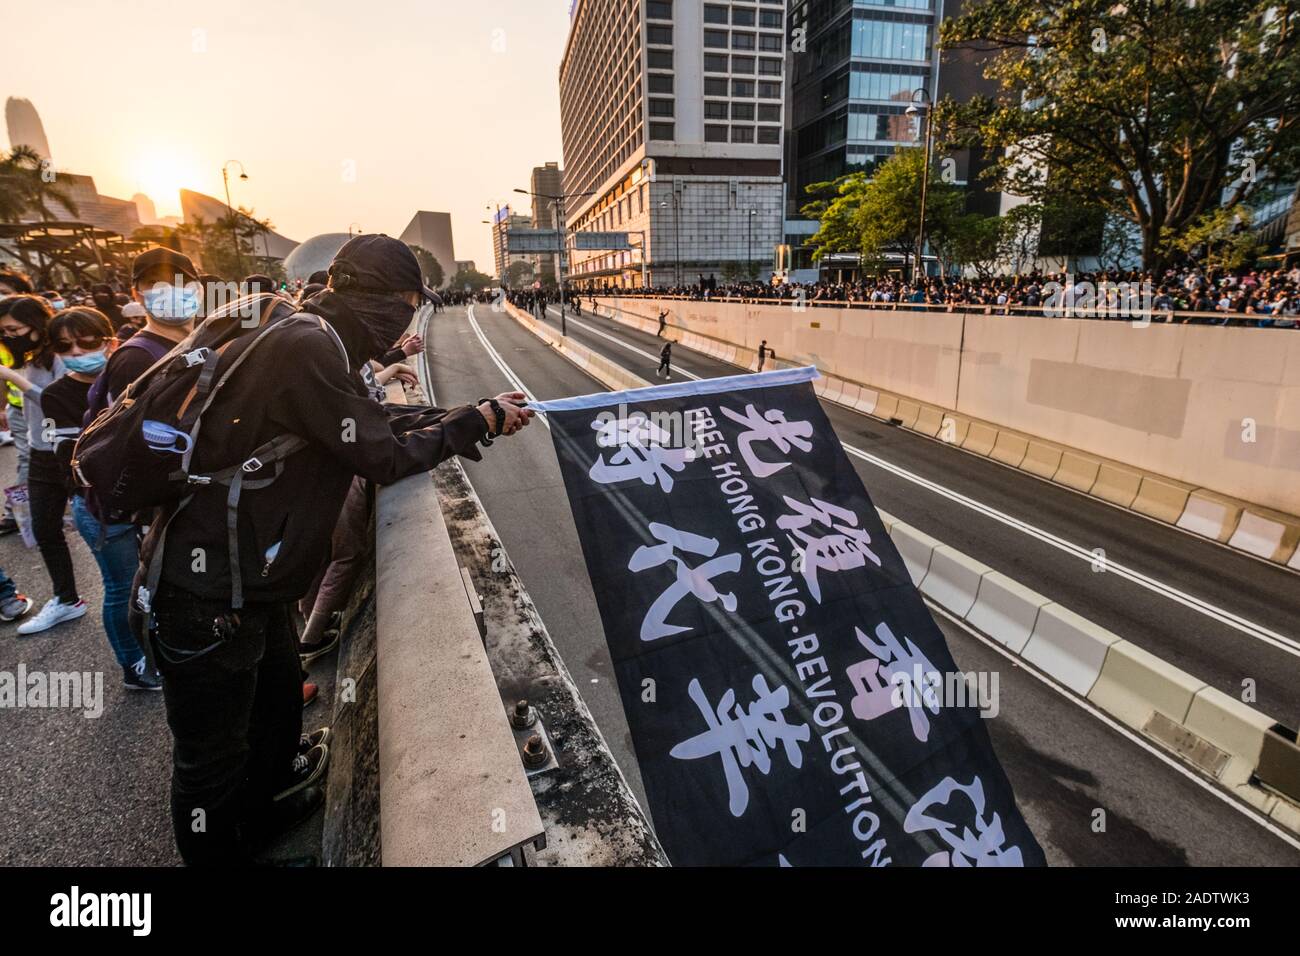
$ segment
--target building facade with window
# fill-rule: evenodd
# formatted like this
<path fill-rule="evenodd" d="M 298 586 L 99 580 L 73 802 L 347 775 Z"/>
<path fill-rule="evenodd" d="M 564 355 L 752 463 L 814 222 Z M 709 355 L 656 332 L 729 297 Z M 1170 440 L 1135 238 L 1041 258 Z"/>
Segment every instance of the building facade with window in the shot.
<path fill-rule="evenodd" d="M 781 159 L 785 90 L 785 0 L 714 2 L 695 0 L 577 0 L 560 75 L 566 221 L 572 258 L 571 279 L 580 285 L 636 285 L 642 281 L 641 256 L 644 250 L 651 284 L 693 284 L 703 279 L 769 275 L 773 252 L 782 235 Z M 583 232 L 629 232 L 632 250 L 579 250 L 575 234 Z"/>

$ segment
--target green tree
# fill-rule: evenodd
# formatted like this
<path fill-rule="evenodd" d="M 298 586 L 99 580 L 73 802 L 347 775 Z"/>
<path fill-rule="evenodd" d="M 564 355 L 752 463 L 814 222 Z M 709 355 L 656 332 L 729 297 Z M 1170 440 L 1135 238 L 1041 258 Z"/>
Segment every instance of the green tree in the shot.
<path fill-rule="evenodd" d="M 920 192 L 925 154 L 920 148 L 902 149 L 876 167 L 873 176 L 863 172 L 854 173 L 830 183 L 819 183 L 807 188 L 814 199 L 803 207 L 802 213 L 820 221 L 819 230 L 809 241 L 814 247 L 814 258 L 819 259 L 827 252 L 859 252 L 866 268 L 880 268 L 887 252 L 913 257 L 920 225 Z M 964 199 L 959 189 L 940 178 L 936 164 L 931 162 L 927 189 L 925 231 L 931 245 L 943 243 L 957 218 L 961 215 Z"/>
<path fill-rule="evenodd" d="M 1064 201 L 1127 220 L 1137 229 L 1144 266 L 1159 269 L 1176 250 L 1169 244 L 1220 203 L 1231 210 L 1247 203 L 1267 180 L 1286 181 L 1300 169 L 1300 11 L 1285 0 L 1134 0 L 1119 5 L 1111 0 L 988 0 L 943 23 L 940 38 L 945 49 L 967 46 L 986 58 L 985 76 L 997 82 L 999 94 L 958 104 L 944 100 L 935 119 L 946 144 L 986 148 L 995 158 L 989 173 L 1002 189 L 1037 202 Z"/>
<path fill-rule="evenodd" d="M 445 277 L 445 273 L 440 263 L 432 253 L 423 247 L 415 244 L 407 244 L 416 258 L 427 285 L 431 288 L 436 289 L 442 286 Z"/>
<path fill-rule="evenodd" d="M 504 279 L 507 287 L 513 289 L 519 289 L 531 284 L 535 277 L 534 270 L 531 262 L 518 259 L 508 265 Z"/>
<path fill-rule="evenodd" d="M 449 283 L 449 287 L 458 291 L 465 291 L 478 292 L 490 287 L 492 283 L 491 277 L 479 271 L 470 269 L 460 269 L 452 278 Z"/>
<path fill-rule="evenodd" d="M 203 270 L 227 279 L 242 279 L 244 275 L 260 270 L 275 279 L 283 276 L 274 274 L 276 262 L 261 255 L 263 233 L 275 229 L 270 220 L 258 220 L 252 210 L 241 206 L 232 218 L 229 214 L 211 223 L 197 216 L 194 221 L 177 227 L 177 233 L 195 249 Z M 236 255 L 236 242 L 239 250 Z"/>
<path fill-rule="evenodd" d="M 1220 207 L 1205 214 L 1179 235 L 1168 237 L 1168 248 L 1198 262 L 1207 269 L 1235 269 L 1252 261 L 1262 246 L 1250 228 L 1251 216 L 1249 209 L 1232 210 Z"/>

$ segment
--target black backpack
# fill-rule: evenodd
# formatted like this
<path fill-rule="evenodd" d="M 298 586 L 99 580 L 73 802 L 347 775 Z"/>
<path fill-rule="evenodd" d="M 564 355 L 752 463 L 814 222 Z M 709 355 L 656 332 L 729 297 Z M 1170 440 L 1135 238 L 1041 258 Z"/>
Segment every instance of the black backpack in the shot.
<path fill-rule="evenodd" d="M 188 504 L 197 488 L 220 484 L 227 488 L 228 537 L 234 609 L 242 606 L 237 537 L 237 512 L 241 491 L 269 486 L 282 473 L 285 459 L 307 445 L 303 439 L 290 434 L 279 435 L 255 449 L 246 460 L 209 473 L 193 473 L 190 466 L 202 431 L 203 415 L 250 354 L 276 332 L 303 323 L 327 330 L 338 346 L 345 370 L 351 368 L 342 341 L 323 317 L 298 311 L 296 304 L 276 294 L 264 293 L 239 299 L 211 315 L 186 338 L 140 376 L 84 429 L 73 448 L 72 470 L 89 510 L 103 524 L 130 522 L 138 511 L 176 504 L 167 524 Z M 144 586 L 140 588 L 137 604 L 146 612 L 160 577 L 166 532 L 165 526 L 152 553 Z M 217 378 L 218 363 L 234 343 L 250 339 L 227 369 Z M 172 447 L 160 448 L 157 436 L 163 432 L 174 438 Z"/>

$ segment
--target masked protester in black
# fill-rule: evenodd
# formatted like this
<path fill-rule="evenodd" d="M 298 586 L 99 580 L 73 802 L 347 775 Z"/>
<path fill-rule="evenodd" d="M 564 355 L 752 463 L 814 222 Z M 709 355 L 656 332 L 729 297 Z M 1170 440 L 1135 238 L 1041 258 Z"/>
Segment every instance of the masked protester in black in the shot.
<path fill-rule="evenodd" d="M 341 249 L 331 269 L 330 287 L 306 304 L 329 328 L 305 324 L 270 333 L 221 390 L 207 413 L 191 463 L 191 473 L 204 474 L 247 460 L 255 448 L 280 434 L 305 438 L 307 446 L 283 460 L 283 473 L 267 486 L 242 494 L 237 509 L 238 558 L 244 605 L 232 608 L 232 576 L 228 555 L 226 487 L 198 487 L 188 507 L 156 518 L 141 552 L 146 567 L 166 525 L 161 580 L 152 601 L 151 642 L 161 672 L 173 741 L 172 820 L 181 857 L 191 865 L 247 862 L 260 844 L 312 812 L 323 797 L 311 776 L 324 771 L 321 761 L 295 769 L 302 727 L 301 673 L 289 607 L 308 590 L 329 551 L 332 532 L 354 474 L 383 485 L 432 468 L 455 453 L 479 460 L 478 442 L 499 430 L 492 402 L 442 409 L 380 405 L 362 376 L 371 358 L 388 350 L 409 324 L 421 296 L 431 295 L 406 244 L 382 235 L 357 236 Z M 532 412 L 517 406 L 524 396 L 511 393 L 494 400 L 506 416 L 499 433 L 510 434 L 527 424 Z M 240 338 L 223 355 L 217 377 L 243 352 Z"/>

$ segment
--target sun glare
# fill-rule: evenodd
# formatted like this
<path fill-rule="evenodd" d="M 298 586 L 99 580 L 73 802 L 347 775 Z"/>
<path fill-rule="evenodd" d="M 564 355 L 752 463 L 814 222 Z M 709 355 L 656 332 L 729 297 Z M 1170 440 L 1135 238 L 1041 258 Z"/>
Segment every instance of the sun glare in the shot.
<path fill-rule="evenodd" d="M 180 214 L 179 192 L 183 188 L 195 189 L 200 178 L 194 173 L 194 164 L 189 157 L 178 152 L 165 149 L 153 149 L 142 154 L 136 159 L 134 167 L 137 189 L 150 197 L 154 202 L 159 215 Z"/>

